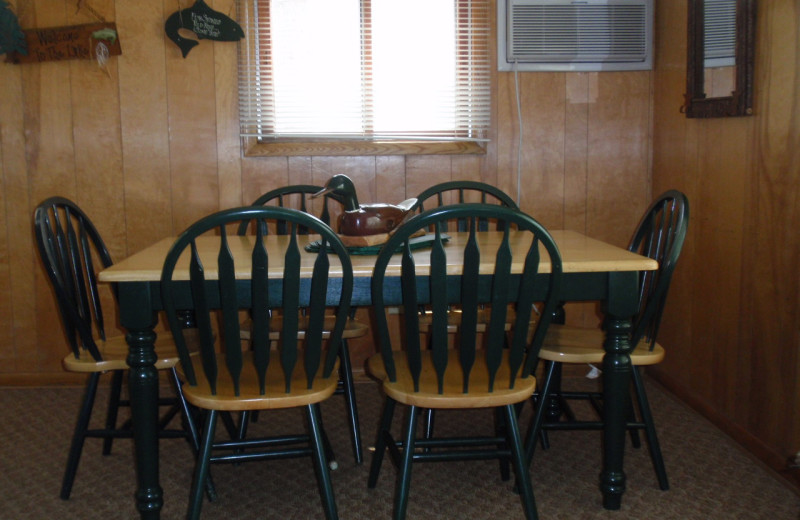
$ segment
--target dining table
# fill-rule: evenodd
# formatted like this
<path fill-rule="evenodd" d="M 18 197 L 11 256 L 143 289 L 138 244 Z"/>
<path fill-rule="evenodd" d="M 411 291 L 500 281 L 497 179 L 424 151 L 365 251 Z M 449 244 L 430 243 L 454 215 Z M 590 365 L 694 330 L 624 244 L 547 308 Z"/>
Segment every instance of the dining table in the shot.
<path fill-rule="evenodd" d="M 632 326 L 632 317 L 638 309 L 639 272 L 658 269 L 658 262 L 618 246 L 568 230 L 550 230 L 562 257 L 563 271 L 560 300 L 564 302 L 581 301 L 599 301 L 604 314 L 605 354 L 602 369 L 604 402 L 603 413 L 603 453 L 600 483 L 603 508 L 620 509 L 626 483 L 623 462 L 631 371 L 629 334 Z M 97 275 L 100 282 L 117 284 L 120 324 L 127 331 L 129 376 L 128 381 L 132 415 L 136 471 L 135 505 L 141 518 L 159 519 L 164 497 L 159 482 L 158 416 L 159 376 L 155 367 L 156 355 L 153 346 L 162 305 L 160 293 L 161 266 L 176 237 L 167 237 L 103 270 Z M 362 307 L 371 305 L 370 289 L 375 255 L 353 253 L 351 257 L 354 276 L 352 305 Z M 253 237 L 230 241 L 229 246 L 238 266 L 241 258 L 247 266 L 248 243 Z M 449 232 L 445 248 L 455 254 L 462 252 L 467 233 Z M 336 298 L 337 281 L 341 281 L 341 270 L 332 262 L 329 277 L 329 298 Z M 301 276 L 310 275 L 314 255 L 301 247 Z M 219 237 L 209 236 L 199 238 L 198 249 L 207 249 L 210 256 L 219 245 Z M 270 255 L 270 276 L 280 277 L 283 266 L 282 254 Z M 236 274 L 244 294 L 248 293 L 249 272 L 245 269 Z M 268 252 L 285 238 L 275 235 L 263 237 Z M 176 268 L 176 276 L 188 279 L 188 261 Z M 399 272 L 401 259 L 398 253 L 386 272 Z M 484 230 L 484 240 L 491 240 L 502 232 Z M 399 296 L 400 291 L 390 291 L 384 293 Z M 312 241 L 313 235 L 298 239 Z M 205 273 L 213 279 L 213 269 Z M 185 301 L 191 301 L 190 295 L 184 295 Z M 424 270 L 424 263 L 416 266 Z"/>

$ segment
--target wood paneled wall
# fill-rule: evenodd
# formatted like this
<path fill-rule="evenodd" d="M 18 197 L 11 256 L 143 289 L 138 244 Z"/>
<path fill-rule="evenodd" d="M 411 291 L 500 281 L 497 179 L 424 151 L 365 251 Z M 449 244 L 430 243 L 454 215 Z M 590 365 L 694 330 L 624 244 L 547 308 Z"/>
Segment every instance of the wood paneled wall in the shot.
<path fill-rule="evenodd" d="M 680 397 L 693 405 L 777 471 L 785 468 L 787 458 L 800 451 L 800 359 L 798 355 L 800 306 L 800 244 L 796 227 L 800 212 L 800 83 L 800 5 L 799 1 L 761 0 L 757 11 L 754 117 L 687 120 L 679 111 L 685 86 L 686 34 L 686 2 L 657 2 L 657 48 L 654 99 L 653 182 L 654 192 L 673 186 L 688 194 L 692 208 L 689 239 L 677 270 L 660 338 L 669 350 L 665 361 L 651 371 Z"/>
<path fill-rule="evenodd" d="M 203 40 L 185 59 L 163 33 L 164 20 L 179 7 L 173 0 L 83 0 L 106 20 L 116 22 L 123 54 L 110 60 L 105 71 L 92 61 L 67 61 L 25 65 L 0 64 L 0 339 L 0 383 L 44 383 L 65 380 L 58 362 L 66 350 L 52 296 L 34 248 L 31 219 L 34 206 L 55 193 L 74 199 L 95 220 L 114 257 L 119 259 L 165 236 L 176 234 L 196 219 L 214 211 L 248 203 L 266 190 L 290 183 L 322 183 L 331 175 L 344 172 L 355 180 L 361 201 L 398 202 L 437 182 L 453 179 L 479 179 L 498 185 L 520 200 L 522 208 L 553 228 L 571 228 L 624 245 L 650 197 L 651 72 L 599 73 L 520 73 L 518 79 L 521 104 L 522 136 L 516 108 L 514 75 L 507 73 L 493 75 L 493 123 L 491 140 L 485 155 L 453 156 L 307 157 L 242 158 L 238 136 L 236 44 Z M 11 0 L 23 29 L 93 22 L 96 18 L 86 9 L 77 10 L 77 0 Z M 596 321 L 592 306 L 582 306 L 570 315 L 574 321 Z M 234 0 L 208 1 L 212 8 L 235 16 Z M 374 350 L 368 341 L 355 349 L 361 357 Z M 520 138 L 523 146 L 518 166 L 517 151 Z"/>
<path fill-rule="evenodd" d="M 800 77 L 800 1 L 762 0 L 758 8 L 755 117 L 689 121 L 679 111 L 685 89 L 686 1 L 657 2 L 656 72 L 596 73 L 520 73 L 521 126 L 518 121 L 515 77 L 507 72 L 493 75 L 493 137 L 484 156 L 427 156 L 242 158 L 238 136 L 236 44 L 203 41 L 183 60 L 177 47 L 164 37 L 163 22 L 179 5 L 165 0 L 84 0 L 107 21 L 117 22 L 123 54 L 110 60 L 105 71 L 89 60 L 22 65 L 0 64 L 0 385 L 68 382 L 58 364 L 66 348 L 51 293 L 35 251 L 31 223 L 33 207 L 55 193 L 74 199 L 94 218 L 115 258 L 124 257 L 216 210 L 246 204 L 268 189 L 290 183 L 321 183 L 336 172 L 353 176 L 363 201 L 400 201 L 439 181 L 463 178 L 492 182 L 520 199 L 521 207 L 551 227 L 573 229 L 623 245 L 653 193 L 675 187 L 689 194 L 692 214 L 688 244 L 676 274 L 661 338 L 668 349 L 667 359 L 652 373 L 776 469 L 800 448 L 799 286 L 800 243 L 795 229 L 800 195 Z M 74 0 L 11 0 L 23 29 L 94 22 L 96 18 Z M 597 320 L 592 305 L 572 307 L 569 320 L 590 323 Z M 234 0 L 213 0 L 212 8 L 234 14 Z M 374 349 L 367 341 L 355 349 L 362 358 Z M 518 165 L 518 141 L 523 143 Z"/>

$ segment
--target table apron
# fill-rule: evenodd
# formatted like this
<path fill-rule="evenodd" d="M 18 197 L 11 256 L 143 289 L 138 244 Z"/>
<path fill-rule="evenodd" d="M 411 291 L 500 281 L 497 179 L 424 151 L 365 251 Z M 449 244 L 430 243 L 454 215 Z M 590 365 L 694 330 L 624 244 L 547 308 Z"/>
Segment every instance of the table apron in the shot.
<path fill-rule="evenodd" d="M 617 301 L 615 307 L 630 308 L 636 301 L 636 292 L 625 290 L 612 290 L 613 286 L 621 284 L 627 287 L 637 283 L 637 272 L 584 272 L 580 273 L 565 273 L 562 280 L 560 301 L 604 301 L 612 293 L 616 299 L 623 298 L 628 301 Z M 136 329 L 152 327 L 156 319 L 153 313 L 163 308 L 159 282 L 126 282 L 120 284 L 121 322 L 124 327 Z M 351 304 L 355 306 L 371 306 L 371 278 L 357 276 L 354 280 L 353 294 Z M 384 293 L 385 303 L 389 305 L 397 305 L 401 303 L 399 287 L 399 278 L 390 277 L 385 279 Z M 337 305 L 341 287 L 341 279 L 331 277 L 327 299 L 327 304 L 332 306 Z M 176 307 L 189 309 L 193 307 L 190 297 L 189 282 L 186 282 L 185 290 L 176 292 Z M 276 308 L 280 306 L 282 287 L 282 279 L 270 280 L 270 292 Z M 239 297 L 244 308 L 248 305 L 250 297 L 248 280 L 237 281 Z M 458 279 L 454 278 L 452 288 L 448 290 L 454 302 L 460 301 Z M 309 292 L 307 280 L 301 280 L 301 292 L 305 295 L 301 300 L 301 305 L 307 305 Z M 215 281 L 209 281 L 210 304 L 214 307 Z M 424 304 L 428 299 L 427 288 L 423 286 L 420 291 L 419 302 Z M 546 285 L 543 280 L 536 286 L 543 292 Z M 486 283 L 482 288 L 488 291 L 490 285 Z M 543 273 L 542 278 L 549 276 Z M 518 285 L 510 284 L 512 288 Z"/>

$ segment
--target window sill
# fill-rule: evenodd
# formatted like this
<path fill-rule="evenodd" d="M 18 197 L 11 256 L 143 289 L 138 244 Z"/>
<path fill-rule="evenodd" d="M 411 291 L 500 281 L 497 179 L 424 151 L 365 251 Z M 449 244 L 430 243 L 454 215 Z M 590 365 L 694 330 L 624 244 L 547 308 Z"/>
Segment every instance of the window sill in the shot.
<path fill-rule="evenodd" d="M 411 141 L 294 141 L 260 142 L 255 138 L 242 138 L 242 146 L 245 157 L 274 156 L 368 156 L 391 155 L 449 155 L 472 154 L 485 154 L 486 150 L 480 143 L 471 141 L 433 141 L 427 142 Z"/>

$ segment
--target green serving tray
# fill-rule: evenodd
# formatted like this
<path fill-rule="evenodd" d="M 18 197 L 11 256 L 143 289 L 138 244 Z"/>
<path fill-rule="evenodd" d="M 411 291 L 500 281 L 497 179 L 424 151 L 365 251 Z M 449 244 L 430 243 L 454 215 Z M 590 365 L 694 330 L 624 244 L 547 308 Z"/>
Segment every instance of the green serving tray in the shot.
<path fill-rule="evenodd" d="M 360 246 L 346 247 L 350 255 L 377 255 L 384 245 L 382 244 L 371 246 Z M 435 241 L 435 234 L 427 234 L 416 237 L 409 240 L 409 245 L 412 250 L 428 247 Z M 319 240 L 311 242 L 305 246 L 305 250 L 312 252 L 318 252 L 321 244 Z M 443 241 L 449 240 L 450 236 L 446 234 L 441 235 Z M 401 252 L 399 248 L 397 252 Z"/>

